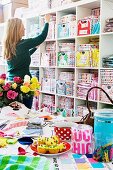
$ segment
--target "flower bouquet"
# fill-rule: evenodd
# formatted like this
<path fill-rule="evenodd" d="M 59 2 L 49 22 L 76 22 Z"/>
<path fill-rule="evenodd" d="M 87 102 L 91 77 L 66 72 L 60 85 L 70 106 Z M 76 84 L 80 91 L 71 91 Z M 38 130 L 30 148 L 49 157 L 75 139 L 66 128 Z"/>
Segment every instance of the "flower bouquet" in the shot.
<path fill-rule="evenodd" d="M 6 74 L 2 74 L 1 76 L 0 74 L 0 107 L 6 106 L 10 104 L 11 102 L 15 101 L 19 101 L 23 103 L 24 103 L 25 99 L 26 99 L 32 103 L 33 96 L 39 96 L 40 83 L 38 81 L 37 77 L 35 77 L 29 78 L 31 77 L 27 75 L 23 78 L 25 79 L 21 79 L 20 77 L 14 77 L 13 81 L 11 82 L 7 82 L 6 79 Z M 30 109 L 29 103 L 27 107 L 29 107 Z"/>

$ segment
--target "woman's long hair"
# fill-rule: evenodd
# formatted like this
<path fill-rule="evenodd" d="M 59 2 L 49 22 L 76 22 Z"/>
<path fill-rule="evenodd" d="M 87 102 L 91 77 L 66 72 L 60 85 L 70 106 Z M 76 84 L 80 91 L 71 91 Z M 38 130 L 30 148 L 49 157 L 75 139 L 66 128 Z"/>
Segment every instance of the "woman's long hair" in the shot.
<path fill-rule="evenodd" d="M 4 31 L 3 46 L 3 55 L 4 59 L 8 60 L 13 59 L 11 58 L 15 55 L 16 51 L 16 47 L 17 43 L 21 40 L 22 36 L 21 38 L 21 32 L 20 32 L 22 24 L 22 20 L 18 18 L 11 18 L 13 19 L 9 19 L 6 24 L 5 33 Z"/>

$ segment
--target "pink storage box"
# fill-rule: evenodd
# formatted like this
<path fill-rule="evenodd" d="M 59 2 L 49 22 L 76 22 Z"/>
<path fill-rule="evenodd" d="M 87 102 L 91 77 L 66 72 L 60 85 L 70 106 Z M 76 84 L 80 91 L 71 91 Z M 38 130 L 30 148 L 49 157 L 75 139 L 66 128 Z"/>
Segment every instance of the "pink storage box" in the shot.
<path fill-rule="evenodd" d="M 79 124 L 74 127 L 72 127 L 72 151 L 73 153 L 82 154 L 86 154 L 90 153 L 88 154 L 92 153 L 92 148 L 93 150 L 92 145 L 92 138 L 93 138 L 92 134 L 93 130 L 91 126 L 82 124 Z"/>

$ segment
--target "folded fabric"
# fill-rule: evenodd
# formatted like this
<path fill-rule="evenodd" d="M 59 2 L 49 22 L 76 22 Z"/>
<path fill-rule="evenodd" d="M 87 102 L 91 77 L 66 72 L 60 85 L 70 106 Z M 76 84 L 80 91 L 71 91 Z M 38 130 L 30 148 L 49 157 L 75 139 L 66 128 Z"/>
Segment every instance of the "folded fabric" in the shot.
<path fill-rule="evenodd" d="M 50 163 L 47 158 L 38 156 L 37 157 L 25 156 L 19 156 L 15 155 L 11 156 L 6 156 L 0 155 L 0 170 L 49 170 L 50 168 Z"/>

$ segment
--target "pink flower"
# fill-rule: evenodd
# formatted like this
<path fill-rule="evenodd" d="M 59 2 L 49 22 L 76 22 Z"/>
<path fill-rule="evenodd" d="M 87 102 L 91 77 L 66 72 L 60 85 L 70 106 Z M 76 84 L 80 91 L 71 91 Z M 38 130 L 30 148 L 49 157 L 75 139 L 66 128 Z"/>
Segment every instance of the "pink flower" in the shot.
<path fill-rule="evenodd" d="M 14 77 L 13 80 L 16 84 L 17 82 L 17 84 L 22 82 L 22 79 L 19 77 Z"/>
<path fill-rule="evenodd" d="M 1 87 L 6 91 L 8 91 L 10 89 L 11 85 L 10 83 L 7 83 Z"/>
<path fill-rule="evenodd" d="M 18 95 L 18 93 L 12 90 L 9 90 L 7 93 L 7 98 L 9 99 L 13 99 L 14 100 Z"/>
<path fill-rule="evenodd" d="M 0 92 L 0 97 L 3 96 L 3 92 Z"/>
<path fill-rule="evenodd" d="M 2 74 L 1 73 L 0 78 L 5 80 L 6 78 L 6 74 Z"/>

